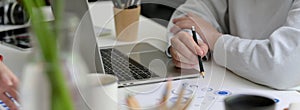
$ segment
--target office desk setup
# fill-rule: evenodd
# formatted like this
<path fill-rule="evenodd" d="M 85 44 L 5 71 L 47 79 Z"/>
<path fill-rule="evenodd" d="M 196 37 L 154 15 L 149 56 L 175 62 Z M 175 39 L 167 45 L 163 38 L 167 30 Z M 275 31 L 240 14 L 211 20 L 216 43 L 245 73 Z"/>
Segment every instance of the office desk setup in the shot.
<path fill-rule="evenodd" d="M 206 109 L 215 110 L 223 110 L 224 106 L 223 99 L 228 96 L 236 94 L 260 94 L 266 96 L 272 97 L 277 103 L 277 110 L 281 110 L 284 108 L 288 107 L 289 103 L 294 102 L 300 102 L 300 98 L 294 98 L 296 97 L 300 97 L 299 93 L 295 91 L 279 91 L 275 90 L 256 84 L 238 76 L 226 69 L 215 64 L 212 59 L 212 61 L 204 62 L 204 66 L 206 71 L 206 75 L 204 79 L 202 77 L 190 79 L 185 79 L 181 80 L 173 81 L 173 85 L 172 94 L 168 102 L 169 104 L 173 104 L 177 98 L 180 87 L 185 86 L 187 89 L 184 97 L 188 97 L 193 94 L 195 95 L 194 100 L 192 104 L 189 109 L 191 110 L 198 109 L 202 110 Z M 127 94 L 135 94 L 137 99 L 140 103 L 142 107 L 147 108 L 151 108 L 155 107 L 158 103 L 163 94 L 166 85 L 164 81 L 163 83 L 158 83 L 136 86 L 129 87 L 119 88 L 119 106 L 122 110 L 127 108 L 125 98 Z M 93 21 L 96 26 L 104 27 L 113 30 L 111 35 L 97 37 L 97 42 L 100 47 L 105 46 L 118 45 L 132 43 L 134 42 L 120 42 L 115 40 L 114 28 L 113 11 L 113 4 L 110 2 L 97 2 L 90 5 L 91 13 Z M 137 42 L 148 42 L 152 44 L 163 51 L 167 47 L 166 34 L 166 28 L 148 18 L 141 16 L 140 18 L 140 22 Z"/>
<path fill-rule="evenodd" d="M 217 66 L 213 60 L 204 62 L 204 67 L 206 71 L 206 75 L 204 79 L 203 77 L 172 81 L 171 95 L 167 102 L 169 104 L 173 104 L 177 100 L 180 88 L 185 86 L 186 90 L 184 96 L 183 103 L 187 101 L 186 99 L 194 94 L 194 98 L 188 110 L 224 110 L 224 103 L 223 99 L 228 96 L 239 94 L 257 94 L 269 97 L 276 101 L 276 110 L 282 110 L 288 107 L 290 103 L 296 102 L 300 102 L 300 93 L 293 91 L 280 91 L 272 89 L 256 84 L 238 76 L 223 67 Z M 164 51 L 167 46 L 166 35 L 167 31 L 166 28 L 148 18 L 141 16 L 140 17 L 138 36 L 137 40 L 133 42 L 121 42 L 115 40 L 115 34 L 113 10 L 113 5 L 111 1 L 106 1 L 104 2 L 96 2 L 89 4 L 89 7 L 91 12 L 92 20 L 95 26 L 102 27 L 112 30 L 110 34 L 106 35 L 97 36 L 97 43 L 99 47 L 111 46 L 136 43 L 137 42 L 145 42 L 149 43 L 163 51 Z M 146 84 L 135 86 L 125 87 L 119 88 L 119 99 L 118 104 L 120 109 L 128 109 L 127 107 L 125 98 L 129 94 L 134 94 L 143 108 L 152 109 L 157 106 L 163 94 L 166 84 L 164 81 L 159 83 Z M 15 52 L 4 46 L 0 45 L 0 51 L 8 52 L 8 54 L 15 55 L 19 53 L 22 53 L 20 59 L 14 59 L 10 58 L 6 61 L 9 63 L 9 67 L 13 66 L 12 62 L 21 61 L 19 68 L 26 64 L 25 58 L 30 52 L 19 51 Z M 16 71 L 21 72 L 18 68 Z"/>

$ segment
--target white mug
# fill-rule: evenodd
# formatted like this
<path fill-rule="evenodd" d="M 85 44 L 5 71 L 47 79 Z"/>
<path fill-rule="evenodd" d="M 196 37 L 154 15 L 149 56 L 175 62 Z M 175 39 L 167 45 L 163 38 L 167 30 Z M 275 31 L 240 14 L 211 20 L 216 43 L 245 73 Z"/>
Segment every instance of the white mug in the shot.
<path fill-rule="evenodd" d="M 89 85 L 90 83 L 91 87 L 91 92 L 90 90 L 91 95 L 89 103 L 91 110 L 118 110 L 118 78 L 115 76 L 107 74 L 102 74 L 92 73 L 94 74 L 89 74 L 87 80 Z"/>

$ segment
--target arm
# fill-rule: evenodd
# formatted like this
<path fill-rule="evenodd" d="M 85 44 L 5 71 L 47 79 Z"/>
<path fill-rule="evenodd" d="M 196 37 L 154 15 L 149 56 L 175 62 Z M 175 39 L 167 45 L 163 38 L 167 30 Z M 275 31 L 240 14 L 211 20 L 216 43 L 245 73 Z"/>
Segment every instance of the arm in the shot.
<path fill-rule="evenodd" d="M 269 86 L 278 89 L 286 89 L 300 85 L 300 68 L 299 70 L 300 58 L 299 60 L 300 53 L 300 0 L 295 0 L 288 14 L 285 25 L 284 25 L 276 30 L 270 35 L 269 39 L 263 40 L 255 40 L 241 39 L 238 37 L 230 35 L 223 35 L 216 41 L 214 49 L 214 58 L 217 64 L 224 66 L 231 70 L 235 73 L 239 75 L 257 83 Z"/>

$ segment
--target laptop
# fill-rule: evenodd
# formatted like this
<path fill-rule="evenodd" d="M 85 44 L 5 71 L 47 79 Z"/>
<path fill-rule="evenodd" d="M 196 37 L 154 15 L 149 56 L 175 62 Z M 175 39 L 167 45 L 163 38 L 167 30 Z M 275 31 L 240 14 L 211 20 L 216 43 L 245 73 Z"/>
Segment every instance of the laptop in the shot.
<path fill-rule="evenodd" d="M 82 21 L 79 26 L 76 35 L 75 43 L 78 44 L 79 52 L 88 66 L 89 72 L 92 73 L 96 73 L 111 74 L 117 76 L 119 80 L 119 87 L 139 85 L 152 83 L 165 81 L 169 79 L 177 80 L 178 79 L 199 77 L 199 71 L 192 69 L 184 69 L 176 68 L 172 62 L 172 60 L 166 56 L 163 52 L 154 46 L 148 43 L 138 43 L 134 44 L 105 47 L 98 48 L 94 31 L 93 26 L 92 20 L 90 14 L 88 5 L 86 0 L 65 0 L 65 4 L 72 3 L 72 5 L 68 5 L 64 8 L 68 12 L 76 13 L 74 14 L 83 20 Z"/>

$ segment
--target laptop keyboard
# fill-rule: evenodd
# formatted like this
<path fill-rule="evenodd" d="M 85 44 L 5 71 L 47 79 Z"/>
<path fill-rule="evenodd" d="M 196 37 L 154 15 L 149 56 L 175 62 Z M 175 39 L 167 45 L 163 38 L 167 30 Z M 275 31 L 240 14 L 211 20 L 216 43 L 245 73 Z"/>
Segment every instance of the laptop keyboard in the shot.
<path fill-rule="evenodd" d="M 157 75 L 142 65 L 138 63 L 130 58 L 126 56 L 117 50 L 110 48 L 108 49 L 102 49 L 100 50 L 104 66 L 105 73 L 114 75 L 118 77 L 119 79 L 119 81 L 136 80 L 147 79 L 155 77 L 158 77 L 158 75 Z"/>

